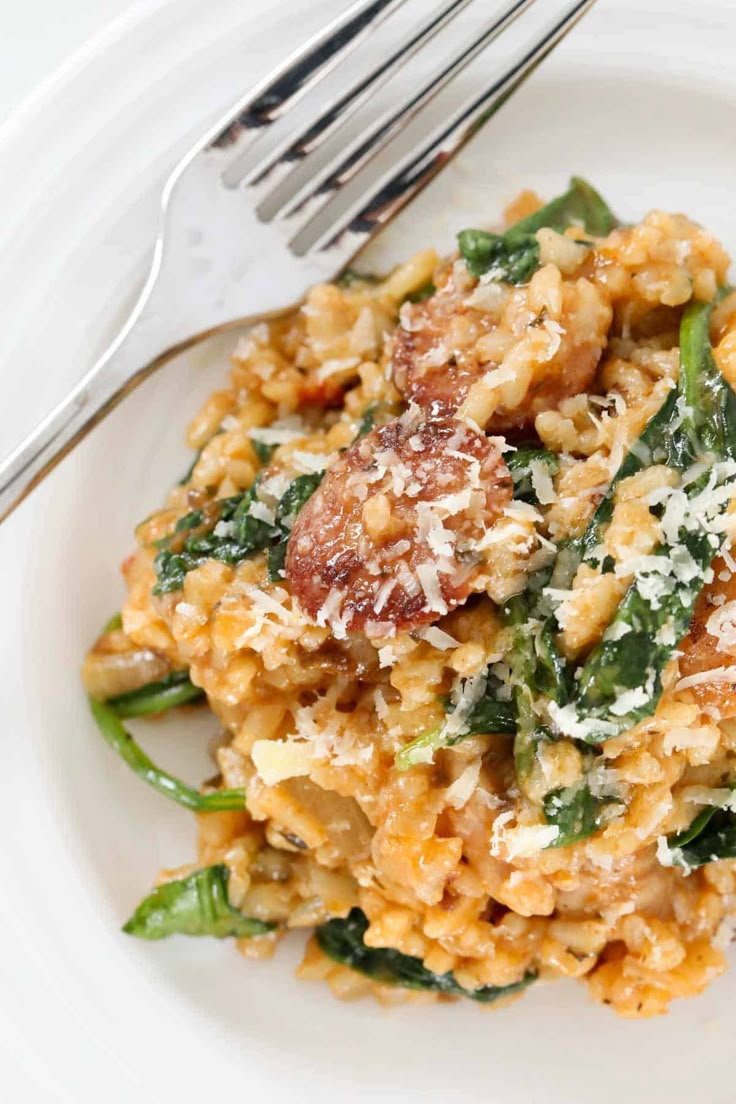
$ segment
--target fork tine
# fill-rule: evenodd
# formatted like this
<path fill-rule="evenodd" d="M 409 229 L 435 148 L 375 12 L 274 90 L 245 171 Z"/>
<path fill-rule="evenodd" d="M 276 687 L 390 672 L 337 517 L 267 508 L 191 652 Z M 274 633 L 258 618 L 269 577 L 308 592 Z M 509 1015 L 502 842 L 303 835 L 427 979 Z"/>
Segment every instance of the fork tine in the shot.
<path fill-rule="evenodd" d="M 358 80 L 341 96 L 333 100 L 305 130 L 296 137 L 289 135 L 282 144 L 270 153 L 267 159 L 253 166 L 239 182 L 256 187 L 268 178 L 267 183 L 273 188 L 296 164 L 320 147 L 337 128 L 342 125 L 399 70 L 429 41 L 458 15 L 473 0 L 450 0 L 419 30 L 403 41 L 397 49 L 373 71 Z"/>
<path fill-rule="evenodd" d="M 400 160 L 397 169 L 382 175 L 369 198 L 362 197 L 322 234 L 300 247 L 297 239 L 305 233 L 304 227 L 291 239 L 290 246 L 297 256 L 329 254 L 335 262 L 345 264 L 422 189 L 500 107 L 592 6 L 595 0 L 578 0 L 530 49 L 508 67 L 490 87 L 452 115 L 448 124 L 434 130 L 426 140 Z"/>
<path fill-rule="evenodd" d="M 533 4 L 536 0 L 513 0 L 495 18 L 483 34 L 468 45 L 437 76 L 433 76 L 408 102 L 397 109 L 389 108 L 372 123 L 366 132 L 362 133 L 307 182 L 291 200 L 286 200 L 271 215 L 285 220 L 293 219 L 300 214 L 299 225 L 304 228 L 329 201 L 336 192 L 353 178 L 367 162 L 384 148 L 405 123 L 409 121 L 445 87 L 459 73 Z M 295 219 L 293 234 L 299 232 Z"/>
<path fill-rule="evenodd" d="M 351 53 L 366 36 L 407 0 L 357 0 L 349 8 L 299 48 L 280 66 L 253 89 L 233 109 L 226 121 L 220 123 L 216 134 L 209 140 L 207 148 L 226 148 L 239 152 L 246 147 L 267 127 L 277 119 L 341 61 Z"/>

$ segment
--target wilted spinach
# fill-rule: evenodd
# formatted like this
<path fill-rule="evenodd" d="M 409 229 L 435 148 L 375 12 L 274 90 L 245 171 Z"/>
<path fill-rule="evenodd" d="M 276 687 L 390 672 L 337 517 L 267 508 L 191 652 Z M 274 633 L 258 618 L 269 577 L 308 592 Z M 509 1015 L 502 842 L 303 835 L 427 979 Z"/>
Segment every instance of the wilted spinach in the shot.
<path fill-rule="evenodd" d="M 274 526 L 274 537 L 275 543 L 270 546 L 268 552 L 268 580 L 274 582 L 284 578 L 286 555 L 290 533 L 297 515 L 303 506 L 321 483 L 324 473 L 320 472 L 301 475 L 294 479 L 284 493 L 277 507 Z"/>
<path fill-rule="evenodd" d="M 621 602 L 604 639 L 591 652 L 580 673 L 575 707 L 580 717 L 602 722 L 599 730 L 592 729 L 586 738 L 593 743 L 631 728 L 654 711 L 662 692 L 661 675 L 678 642 L 687 632 L 704 577 L 718 548 L 700 507 L 679 526 L 675 547 L 663 540 L 655 552 L 655 557 L 686 557 L 691 570 L 689 580 L 678 579 L 669 593 L 651 593 L 647 577 L 635 579 Z M 685 310 L 680 329 L 680 373 L 677 389 L 650 423 L 638 443 L 625 460 L 614 482 L 646 465 L 664 463 L 681 474 L 697 462 L 704 462 L 703 474 L 681 484 L 687 500 L 692 503 L 708 487 L 721 491 L 716 511 L 723 512 L 728 505 L 733 477 L 727 463 L 736 460 L 736 396 L 716 365 L 709 339 L 709 322 L 714 303 L 694 302 Z M 601 527 L 601 514 L 610 516 L 612 498 L 610 490 L 588 529 L 597 535 Z M 621 693 L 630 690 L 638 692 L 636 703 L 622 714 L 619 704 Z M 583 542 L 586 549 L 595 538 L 588 534 Z"/>
<path fill-rule="evenodd" d="M 249 440 L 259 462 L 263 466 L 269 462 L 274 452 L 278 446 L 275 444 L 267 444 L 252 437 Z"/>
<path fill-rule="evenodd" d="M 557 474 L 560 465 L 558 455 L 547 450 L 532 448 L 519 448 L 512 452 L 507 453 L 504 458 L 511 474 L 514 488 L 514 498 L 536 505 L 538 500 L 533 480 L 533 465 L 538 465 L 551 477 Z"/>
<path fill-rule="evenodd" d="M 424 732 L 409 743 L 396 755 L 395 764 L 402 771 L 423 763 L 432 762 L 435 752 L 442 748 L 454 746 L 472 735 L 502 733 L 513 734 L 516 730 L 516 712 L 513 702 L 499 700 L 494 696 L 496 692 L 490 682 L 484 695 L 472 708 L 461 731 L 452 735 L 447 735 L 443 726 Z M 452 707 L 448 705 L 448 716 L 452 715 Z"/>
<path fill-rule="evenodd" d="M 502 987 L 488 986 L 470 991 L 459 985 L 452 973 L 435 974 L 425 968 L 421 960 L 390 948 L 374 948 L 366 946 L 364 938 L 369 922 L 361 909 L 353 908 L 347 918 L 330 920 L 317 928 L 316 937 L 322 951 L 332 959 L 380 983 L 418 990 L 429 990 L 453 996 L 464 996 L 482 1003 L 489 1003 L 524 989 L 536 978 L 529 972 L 518 982 Z"/>
<path fill-rule="evenodd" d="M 223 864 L 218 864 L 198 871 L 184 878 L 161 885 L 143 900 L 123 928 L 125 933 L 147 940 L 157 940 L 176 934 L 191 936 L 212 936 L 216 938 L 234 937 L 239 938 L 260 935 L 272 930 L 275 925 L 245 916 L 230 905 L 228 897 L 228 868 Z"/>
<path fill-rule="evenodd" d="M 364 283 L 373 284 L 377 283 L 379 278 L 373 274 L 361 273 L 350 267 L 346 267 L 340 274 L 335 281 L 338 286 L 345 288 L 349 288 L 358 283 Z"/>
<path fill-rule="evenodd" d="M 606 801 L 594 796 L 584 778 L 580 783 L 553 791 L 544 797 L 543 810 L 547 824 L 558 826 L 559 834 L 549 846 L 555 848 L 569 845 L 578 842 L 596 833 L 601 825 L 601 817 Z"/>
<path fill-rule="evenodd" d="M 673 864 L 690 870 L 714 861 L 736 858 L 736 813 L 732 809 L 710 806 L 703 809 L 686 829 L 667 838 L 667 847 Z M 729 790 L 736 791 L 736 783 L 730 783 Z"/>
<path fill-rule="evenodd" d="M 200 509 L 190 512 L 179 519 L 172 534 L 159 542 L 159 551 L 153 564 L 158 579 L 153 589 L 154 594 L 161 594 L 180 589 L 186 574 L 211 558 L 230 565 L 236 565 L 249 556 L 267 547 L 273 538 L 273 527 L 250 512 L 259 501 L 257 480 L 250 489 L 238 495 L 209 502 Z"/>
<path fill-rule="evenodd" d="M 277 506 L 272 520 L 263 520 L 269 508 L 264 510 L 259 495 L 259 479 L 248 490 L 239 495 L 212 501 L 179 519 L 173 533 L 159 542 L 159 551 L 154 562 L 157 581 L 153 589 L 153 594 L 161 594 L 180 589 L 187 573 L 212 558 L 234 567 L 257 552 L 269 549 L 269 579 L 281 579 L 289 532 L 297 513 L 320 483 L 323 473 L 299 475 L 288 486 Z"/>
<path fill-rule="evenodd" d="M 136 774 L 156 790 L 193 812 L 204 812 L 243 809 L 245 805 L 245 793 L 243 789 L 225 790 L 204 794 L 157 766 L 139 746 L 110 705 L 89 697 L 89 703 L 92 714 L 103 737 L 130 768 Z"/>
<path fill-rule="evenodd" d="M 407 296 L 407 301 L 413 303 L 419 303 L 425 301 L 435 294 L 437 288 L 431 279 Z"/>
<path fill-rule="evenodd" d="M 561 232 L 569 226 L 578 225 L 594 236 L 605 236 L 617 225 L 617 221 L 603 199 L 590 184 L 578 177 L 573 177 L 567 191 L 530 215 L 518 221 L 501 234 L 473 229 L 462 230 L 458 236 L 459 249 L 472 275 L 478 278 L 490 272 L 495 279 L 514 284 L 527 283 L 539 266 L 539 246 L 535 235 L 539 229 L 547 227 Z"/>
<path fill-rule="evenodd" d="M 134 690 L 109 698 L 106 703 L 120 718 L 126 719 L 161 713 L 175 707 L 194 702 L 204 697 L 204 691 L 192 683 L 187 671 L 174 671 L 163 678 Z"/>

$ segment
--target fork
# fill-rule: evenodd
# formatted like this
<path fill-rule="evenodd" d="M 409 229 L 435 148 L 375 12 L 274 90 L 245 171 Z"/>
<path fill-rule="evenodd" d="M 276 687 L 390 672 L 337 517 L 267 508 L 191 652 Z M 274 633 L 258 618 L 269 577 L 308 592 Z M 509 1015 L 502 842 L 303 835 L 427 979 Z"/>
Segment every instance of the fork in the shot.
<path fill-rule="evenodd" d="M 512 0 L 486 18 L 482 28 L 405 101 L 391 104 L 353 141 L 341 144 L 301 187 L 296 170 L 339 133 L 345 125 L 416 54 L 468 7 L 472 0 L 446 0 L 425 17 L 371 72 L 342 82 L 343 91 L 322 103 L 311 120 L 264 153 L 262 137 L 332 73 L 347 73 L 346 60 L 407 0 L 357 0 L 253 89 L 192 147 L 170 174 L 162 195 L 160 227 L 148 277 L 130 316 L 105 352 L 69 394 L 0 465 L 0 522 L 116 404 L 170 358 L 220 329 L 281 315 L 294 309 L 312 284 L 333 279 L 429 181 L 502 104 L 588 10 L 595 0 L 577 0 L 555 21 L 539 30 L 476 95 L 424 135 L 376 180 L 369 180 L 344 211 L 338 201 L 350 181 L 360 185 L 370 163 L 453 79 L 534 4 L 536 0 Z"/>

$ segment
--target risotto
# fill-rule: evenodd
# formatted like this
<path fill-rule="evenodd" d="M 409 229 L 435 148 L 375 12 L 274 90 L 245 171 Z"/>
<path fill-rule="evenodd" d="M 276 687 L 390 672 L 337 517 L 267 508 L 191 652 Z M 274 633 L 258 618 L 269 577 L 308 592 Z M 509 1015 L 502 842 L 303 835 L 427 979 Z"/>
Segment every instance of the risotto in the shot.
<path fill-rule="evenodd" d="M 338 996 L 427 1002 L 462 997 L 489 1004 L 545 979 L 583 979 L 594 999 L 631 1018 L 663 1013 L 673 998 L 697 994 L 722 973 L 736 921 L 736 566 L 733 553 L 736 441 L 736 296 L 726 286 L 729 257 L 711 234 L 683 215 L 652 211 L 637 225 L 620 225 L 591 185 L 574 178 L 567 192 L 547 204 L 525 191 L 506 212 L 505 230 L 463 230 L 450 260 L 424 250 L 383 279 L 348 271 L 335 283 L 313 287 L 298 312 L 252 329 L 235 346 L 229 375 L 191 422 L 186 436 L 195 460 L 162 509 L 138 525 L 136 550 L 123 563 L 126 603 L 92 647 L 82 672 L 95 718 L 106 740 L 145 781 L 198 816 L 197 859 L 163 873 L 123 929 L 146 940 L 179 934 L 231 937 L 245 957 L 267 957 L 292 928 L 311 933 L 299 977 L 326 981 Z M 220 720 L 212 778 L 198 789 L 158 768 L 137 744 L 127 720 L 188 706 L 200 698 Z"/>

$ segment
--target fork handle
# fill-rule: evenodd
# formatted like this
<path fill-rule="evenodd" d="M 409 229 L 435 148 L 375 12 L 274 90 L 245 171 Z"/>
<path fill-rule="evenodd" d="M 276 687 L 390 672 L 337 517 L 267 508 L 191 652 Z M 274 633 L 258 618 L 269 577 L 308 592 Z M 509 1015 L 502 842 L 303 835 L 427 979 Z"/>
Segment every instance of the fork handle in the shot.
<path fill-rule="evenodd" d="M 191 344 L 194 339 L 176 342 L 173 332 L 163 332 L 160 326 L 146 325 L 142 318 L 134 328 L 135 311 L 118 337 L 75 387 L 0 464 L 0 523 L 4 520 L 12 511 L 78 442 L 123 398 L 168 360 Z"/>

